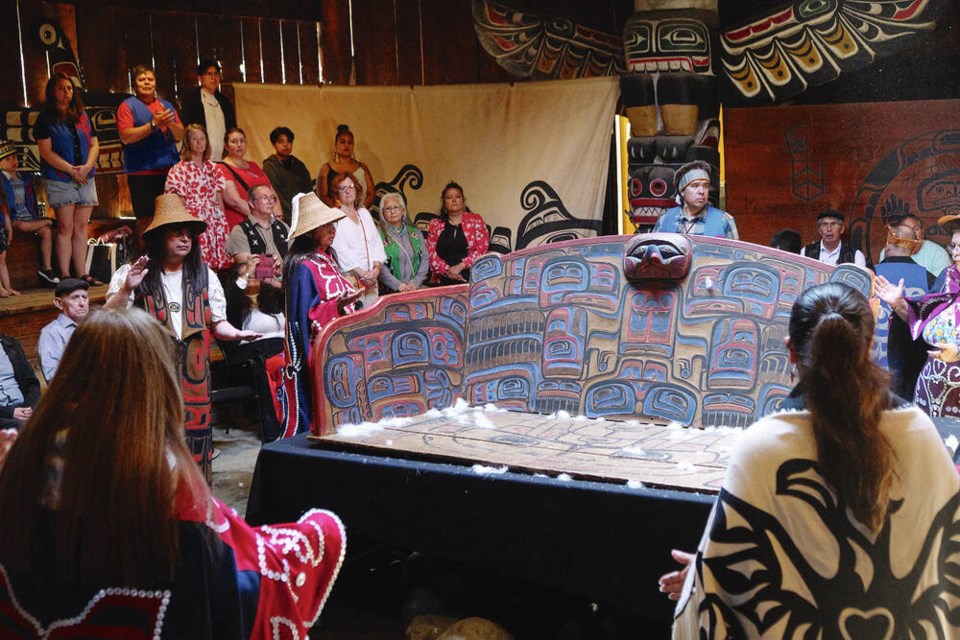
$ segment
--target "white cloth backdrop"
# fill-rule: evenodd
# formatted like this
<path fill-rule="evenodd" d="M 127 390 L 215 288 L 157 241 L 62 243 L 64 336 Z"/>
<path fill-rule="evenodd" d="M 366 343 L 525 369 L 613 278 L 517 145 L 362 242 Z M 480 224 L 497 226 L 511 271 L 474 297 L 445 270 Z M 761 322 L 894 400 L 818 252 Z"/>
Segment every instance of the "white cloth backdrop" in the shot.
<path fill-rule="evenodd" d="M 234 85 L 239 125 L 246 130 L 249 148 L 247 158 L 259 162 L 274 152 L 267 135 L 277 125 L 289 126 L 295 133 L 294 152 L 315 175 L 323 163 L 331 159 L 336 125 L 346 123 L 356 135 L 355 156 L 369 166 L 377 183 L 399 183 L 402 169 L 410 164 L 422 171 L 422 185 L 409 177 L 417 171 L 409 168 L 403 190 L 412 217 L 421 212 L 438 213 L 442 187 L 452 179 L 463 186 L 468 207 L 482 215 L 490 226 L 507 228 L 509 237 L 500 241 L 510 249 L 561 239 L 596 235 L 601 220 L 613 120 L 619 89 L 616 77 L 546 82 L 486 85 L 454 85 L 419 87 L 308 87 L 277 85 Z"/>

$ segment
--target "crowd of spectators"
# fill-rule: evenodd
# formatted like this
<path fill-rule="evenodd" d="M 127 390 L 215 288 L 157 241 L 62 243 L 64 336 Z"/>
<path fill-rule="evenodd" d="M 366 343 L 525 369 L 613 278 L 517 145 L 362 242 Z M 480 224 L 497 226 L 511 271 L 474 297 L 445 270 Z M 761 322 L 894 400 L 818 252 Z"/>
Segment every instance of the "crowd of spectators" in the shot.
<path fill-rule="evenodd" d="M 177 194 L 190 216 L 206 224 L 197 239 L 202 262 L 211 268 L 231 292 L 243 281 L 256 283 L 249 289 L 241 286 L 256 311 L 257 293 L 265 280 L 280 295 L 303 300 L 294 283 L 284 284 L 282 265 L 298 222 L 294 201 L 303 193 L 314 193 L 325 206 L 343 212 L 322 252 L 329 257 L 358 299 L 343 309 L 370 307 L 381 294 L 410 292 L 423 287 L 467 283 L 473 263 L 489 249 L 489 228 L 482 216 L 469 209 L 462 186 L 452 181 L 441 191 L 438 214 L 423 231 L 412 223 L 402 194 L 386 190 L 378 195 L 370 167 L 355 156 L 356 136 L 345 123 L 337 127 L 330 160 L 321 165 L 314 182 L 307 167 L 293 153 L 294 131 L 279 125 L 268 134 L 275 153 L 263 160 L 263 167 L 246 158 L 247 139 L 230 101 L 220 89 L 221 69 L 216 61 L 202 61 L 197 68 L 198 86 L 183 94 L 181 118 L 173 104 L 158 96 L 154 71 L 144 64 L 131 70 L 136 93 L 118 108 L 118 128 L 124 151 L 124 161 L 140 242 L 154 215 L 154 201 L 160 193 Z M 35 233 L 40 242 L 39 278 L 49 287 L 73 276 L 89 285 L 98 282 L 84 272 L 86 225 L 97 199 L 93 177 L 98 148 L 97 135 L 68 77 L 55 74 L 48 83 L 46 99 L 36 131 L 43 161 L 42 173 L 56 220 L 40 215 L 33 176 L 19 174 L 13 144 L 0 142 L 0 176 L 3 186 L 4 224 L 0 226 L 0 297 L 17 294 L 10 285 L 3 252 L 14 231 Z M 663 212 L 652 231 L 739 238 L 735 218 L 709 202 L 713 168 L 700 160 L 679 167 L 674 178 L 678 206 Z M 846 240 L 846 219 L 840 211 L 824 210 L 817 216 L 818 241 L 803 245 L 801 233 L 787 228 L 775 234 L 770 245 L 833 265 L 849 262 L 874 269 L 863 252 Z M 923 237 L 923 223 L 913 215 L 889 222 L 915 242 L 905 257 L 903 247 L 895 248 L 892 262 L 881 252 L 880 272 L 903 260 L 923 265 L 931 279 L 941 275 L 952 262 L 945 249 Z M 951 285 L 935 283 L 921 291 L 908 288 L 907 294 L 931 294 Z M 893 313 L 894 342 L 902 332 Z M 894 356 L 893 366 L 898 379 L 900 357 Z M 907 375 L 903 384 L 909 386 L 913 379 Z"/>

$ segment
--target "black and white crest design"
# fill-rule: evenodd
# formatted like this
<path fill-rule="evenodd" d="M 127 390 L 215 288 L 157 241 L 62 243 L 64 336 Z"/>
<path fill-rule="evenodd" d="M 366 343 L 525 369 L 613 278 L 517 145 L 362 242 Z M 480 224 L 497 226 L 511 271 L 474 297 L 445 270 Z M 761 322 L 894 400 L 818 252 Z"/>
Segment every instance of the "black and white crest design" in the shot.
<path fill-rule="evenodd" d="M 958 520 L 960 496 L 956 495 L 934 514 L 930 523 L 902 521 L 893 527 L 905 500 L 891 501 L 883 528 L 874 536 L 854 522 L 821 476 L 814 461 L 795 459 L 783 462 L 777 470 L 774 500 L 786 506 L 791 501 L 798 507 L 788 513 L 811 520 L 807 536 L 791 535 L 779 518 L 723 489 L 718 498 L 708 543 L 697 556 L 696 589 L 703 594 L 698 606 L 699 637 L 754 637 L 846 639 L 942 638 L 945 628 L 956 628 L 960 620 L 960 527 Z M 909 549 L 917 549 L 912 562 L 906 562 Z M 907 499 L 923 500 L 922 496 Z"/>

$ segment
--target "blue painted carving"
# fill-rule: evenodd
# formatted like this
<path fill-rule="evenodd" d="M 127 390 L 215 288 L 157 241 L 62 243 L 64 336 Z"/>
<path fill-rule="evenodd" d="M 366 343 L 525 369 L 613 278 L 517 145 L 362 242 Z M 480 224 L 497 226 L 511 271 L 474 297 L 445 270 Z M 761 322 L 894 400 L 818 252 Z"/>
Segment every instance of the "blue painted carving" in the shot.
<path fill-rule="evenodd" d="M 474 405 L 493 403 L 510 410 L 538 413 L 564 411 L 588 416 L 712 426 L 746 426 L 768 411 L 790 391 L 789 367 L 783 342 L 792 303 L 805 288 L 834 278 L 870 293 L 871 274 L 854 266 L 832 267 L 756 245 L 722 239 L 650 236 L 606 237 L 545 245 L 506 255 L 489 254 L 476 263 L 471 284 L 387 296 L 372 308 L 334 322 L 321 335 L 322 368 L 317 378 L 325 387 L 314 413 L 321 416 L 317 434 L 356 419 L 373 420 L 450 406 L 459 397 Z M 672 248 L 686 244 L 689 270 L 663 272 L 668 278 L 627 280 L 626 268 L 636 275 L 638 264 L 627 248 L 659 246 L 665 239 Z"/>

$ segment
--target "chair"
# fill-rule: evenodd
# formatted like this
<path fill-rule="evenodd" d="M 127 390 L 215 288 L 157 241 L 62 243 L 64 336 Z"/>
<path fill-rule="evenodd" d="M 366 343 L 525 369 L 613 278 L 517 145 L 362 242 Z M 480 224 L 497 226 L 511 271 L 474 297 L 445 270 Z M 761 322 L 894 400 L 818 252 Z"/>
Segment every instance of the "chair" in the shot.
<path fill-rule="evenodd" d="M 283 337 L 264 339 L 241 345 L 217 342 L 223 355 L 223 371 L 214 376 L 211 402 L 214 406 L 240 402 L 252 398 L 256 401 L 260 430 L 261 441 L 265 443 L 276 439 L 281 434 L 266 373 L 266 358 L 283 351 Z"/>

